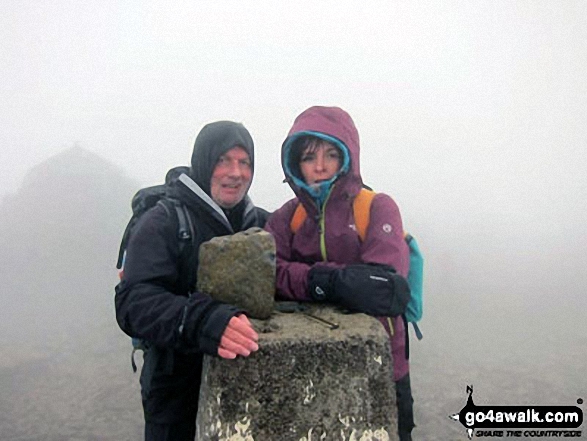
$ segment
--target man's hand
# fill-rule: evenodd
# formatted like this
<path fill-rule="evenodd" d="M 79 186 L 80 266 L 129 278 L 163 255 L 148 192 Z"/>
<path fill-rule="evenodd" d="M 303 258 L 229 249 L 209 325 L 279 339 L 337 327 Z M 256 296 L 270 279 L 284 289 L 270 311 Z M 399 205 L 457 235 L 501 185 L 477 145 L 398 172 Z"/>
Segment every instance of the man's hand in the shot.
<path fill-rule="evenodd" d="M 218 355 L 223 358 L 230 359 L 234 359 L 238 355 L 245 357 L 258 350 L 258 335 L 253 328 L 251 323 L 245 315 L 239 315 L 231 318 L 222 336 L 218 350 Z"/>

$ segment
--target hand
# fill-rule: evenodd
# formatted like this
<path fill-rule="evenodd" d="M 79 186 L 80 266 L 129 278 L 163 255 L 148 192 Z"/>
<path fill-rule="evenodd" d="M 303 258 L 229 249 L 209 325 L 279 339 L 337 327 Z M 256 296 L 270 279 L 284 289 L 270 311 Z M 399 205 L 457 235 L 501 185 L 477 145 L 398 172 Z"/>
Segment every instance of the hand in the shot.
<path fill-rule="evenodd" d="M 410 298 L 410 291 L 406 280 L 390 266 L 375 264 L 352 264 L 339 269 L 333 269 L 321 267 L 311 268 L 309 275 L 309 287 L 312 298 L 337 304 L 353 312 L 360 312 L 375 316 L 395 316 L 403 314 Z"/>
<path fill-rule="evenodd" d="M 355 264 L 346 266 L 337 273 L 334 285 L 335 297 L 342 306 L 354 312 L 360 312 L 374 316 L 383 316 L 392 317 L 404 314 L 410 299 L 410 288 L 405 278 L 398 274 L 393 267 L 379 264 Z"/>
<path fill-rule="evenodd" d="M 230 359 L 234 359 L 238 355 L 245 357 L 258 350 L 258 335 L 253 328 L 251 323 L 245 315 L 241 315 L 232 317 L 227 326 L 222 336 L 218 350 L 218 354 L 221 358 Z"/>

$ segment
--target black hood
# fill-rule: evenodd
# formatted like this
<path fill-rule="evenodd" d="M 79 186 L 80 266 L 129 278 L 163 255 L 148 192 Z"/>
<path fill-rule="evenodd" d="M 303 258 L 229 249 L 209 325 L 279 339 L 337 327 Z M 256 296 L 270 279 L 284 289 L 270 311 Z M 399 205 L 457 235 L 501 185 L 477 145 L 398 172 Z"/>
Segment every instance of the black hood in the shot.
<path fill-rule="evenodd" d="M 210 184 L 213 171 L 219 157 L 236 146 L 240 146 L 248 153 L 251 163 L 251 171 L 254 171 L 254 142 L 249 132 L 242 124 L 230 121 L 219 121 L 205 125 L 196 137 L 191 163 L 190 176 L 206 194 L 210 195 Z"/>

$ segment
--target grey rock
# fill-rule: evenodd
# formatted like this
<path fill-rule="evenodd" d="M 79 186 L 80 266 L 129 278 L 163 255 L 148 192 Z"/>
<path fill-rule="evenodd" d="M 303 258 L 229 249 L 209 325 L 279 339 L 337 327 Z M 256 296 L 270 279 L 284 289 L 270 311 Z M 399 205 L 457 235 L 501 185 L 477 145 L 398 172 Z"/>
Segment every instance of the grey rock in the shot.
<path fill-rule="evenodd" d="M 266 319 L 272 314 L 274 303 L 276 263 L 275 258 L 275 242 L 271 234 L 259 228 L 253 228 L 233 235 L 216 237 L 201 245 L 199 251 L 198 283 L 197 287 L 199 291 L 206 293 L 217 300 L 237 306 L 243 309 L 253 318 Z"/>
<path fill-rule="evenodd" d="M 298 312 L 289 314 L 277 313 L 267 321 L 252 321 L 260 334 L 259 351 L 246 358 L 227 360 L 214 357 L 205 357 L 197 425 L 199 440 L 316 440 L 397 440 L 397 415 L 392 362 L 388 338 L 380 323 L 375 319 L 362 314 L 343 315 L 330 308 L 313 306 L 311 312 L 315 315 L 340 325 L 335 330 Z"/>

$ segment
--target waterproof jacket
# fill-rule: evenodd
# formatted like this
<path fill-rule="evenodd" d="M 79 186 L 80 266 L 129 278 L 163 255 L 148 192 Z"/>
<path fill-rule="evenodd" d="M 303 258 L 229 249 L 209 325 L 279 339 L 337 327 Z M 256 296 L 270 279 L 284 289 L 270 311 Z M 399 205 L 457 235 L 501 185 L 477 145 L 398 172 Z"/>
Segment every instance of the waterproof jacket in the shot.
<path fill-rule="evenodd" d="M 409 269 L 409 251 L 403 237 L 403 227 L 399 210 L 395 202 L 386 194 L 378 193 L 372 201 L 369 224 L 364 242 L 358 235 L 353 216 L 353 200 L 363 186 L 359 165 L 359 135 L 349 115 L 341 109 L 333 107 L 312 107 L 301 114 L 295 121 L 282 147 L 282 163 L 287 181 L 297 197 L 289 201 L 271 215 L 265 227 L 275 238 L 277 250 L 277 297 L 283 299 L 305 301 L 311 300 L 308 290 L 308 273 L 313 266 L 320 265 L 339 267 L 349 264 L 372 263 L 391 265 L 405 278 Z M 346 146 L 350 159 L 350 167 L 347 173 L 339 176 L 333 184 L 322 210 L 312 196 L 297 184 L 287 164 L 290 152 L 288 140 L 301 132 L 315 132 L 332 136 Z M 406 330 L 402 319 L 393 319 L 394 329 L 392 337 L 387 318 L 379 318 L 390 336 L 394 363 L 394 380 L 399 379 L 409 372 L 405 348 Z M 296 207 L 302 203 L 308 215 L 295 234 L 291 230 L 290 223 Z M 369 294 L 357 292 L 357 296 Z"/>
<path fill-rule="evenodd" d="M 146 340 L 151 347 L 146 352 L 141 378 L 142 394 L 146 421 L 162 424 L 167 424 L 195 418 L 200 384 L 200 373 L 203 353 L 216 356 L 221 337 L 230 319 L 241 312 L 236 307 L 213 300 L 207 295 L 196 291 L 199 245 L 217 236 L 228 235 L 236 232 L 222 211 L 210 204 L 209 199 L 191 178 L 183 173 L 177 183 L 177 198 L 186 205 L 195 231 L 192 245 L 183 250 L 184 256 L 180 256 L 177 215 L 174 210 L 158 204 L 142 216 L 129 242 L 122 280 L 116 288 L 115 304 L 117 321 L 126 334 Z M 243 205 L 242 222 L 237 231 L 242 231 L 254 226 L 263 227 L 268 213 L 255 207 L 247 197 Z"/>

